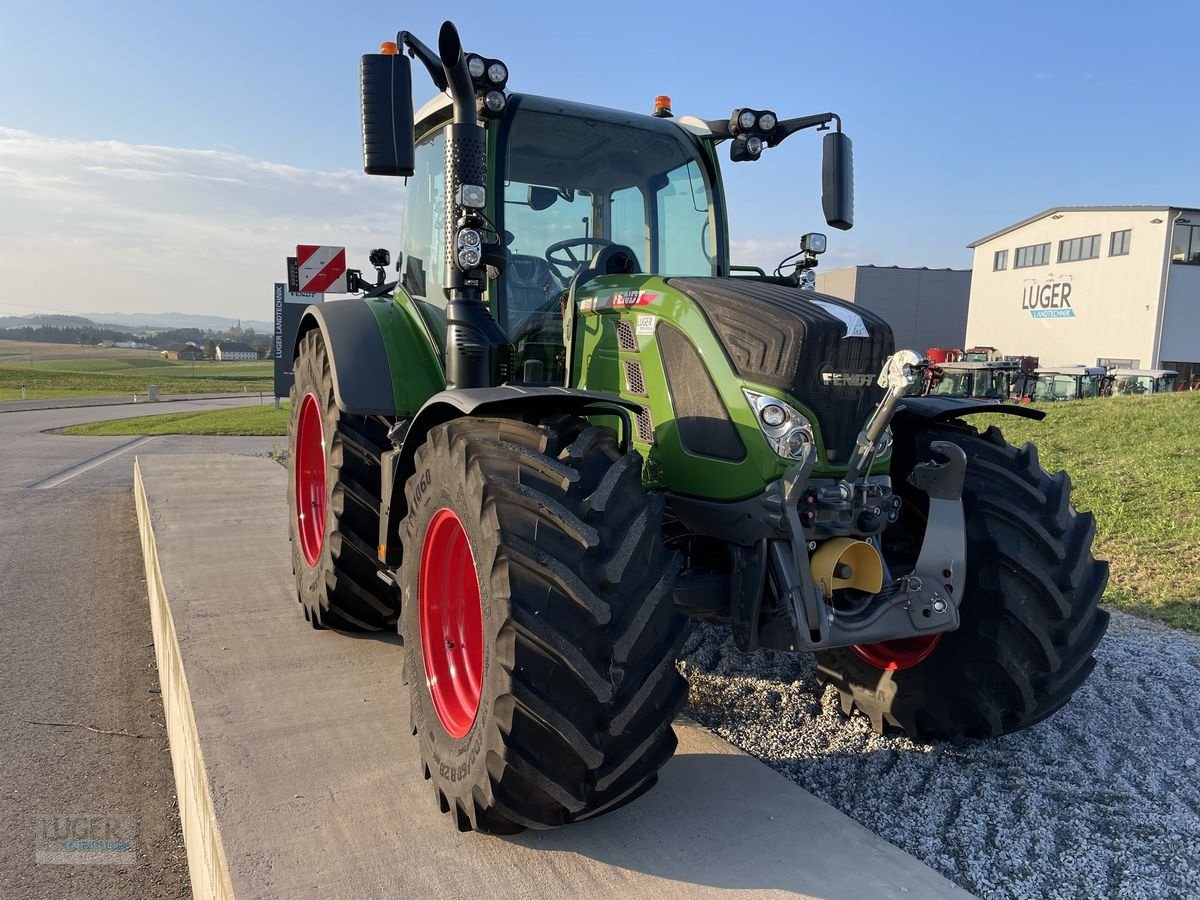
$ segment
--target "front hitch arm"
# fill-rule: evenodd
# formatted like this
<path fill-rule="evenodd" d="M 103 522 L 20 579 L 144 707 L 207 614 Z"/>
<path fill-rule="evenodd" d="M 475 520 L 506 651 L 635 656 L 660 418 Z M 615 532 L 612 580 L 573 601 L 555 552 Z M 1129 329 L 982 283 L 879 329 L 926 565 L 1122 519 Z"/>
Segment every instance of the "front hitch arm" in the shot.
<path fill-rule="evenodd" d="M 848 617 L 835 612 L 821 588 L 814 583 L 809 552 L 813 548 L 804 532 L 798 508 L 816 458 L 811 450 L 786 472 L 771 502 L 788 540 L 768 541 L 769 566 L 778 591 L 795 625 L 797 646 L 813 650 L 913 637 L 958 628 L 959 598 L 966 574 L 965 516 L 961 499 L 967 460 L 962 447 L 948 441 L 933 441 L 930 446 L 934 459 L 916 464 L 907 479 L 911 485 L 929 496 L 929 508 L 925 536 L 913 571 L 885 585 L 869 609 Z M 858 438 L 845 478 L 838 484 L 844 498 L 854 499 L 859 479 L 870 470 L 879 440 L 908 389 L 919 381 L 922 359 L 911 351 L 900 351 L 888 359 L 878 381 L 887 391 Z"/>

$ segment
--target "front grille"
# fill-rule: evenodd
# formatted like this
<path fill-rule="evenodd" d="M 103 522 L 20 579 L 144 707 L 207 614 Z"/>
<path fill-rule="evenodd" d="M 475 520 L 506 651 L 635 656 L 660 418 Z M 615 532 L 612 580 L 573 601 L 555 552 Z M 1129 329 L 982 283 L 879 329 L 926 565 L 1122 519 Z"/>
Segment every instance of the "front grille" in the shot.
<path fill-rule="evenodd" d="M 655 441 L 655 433 L 650 413 L 648 408 L 643 407 L 636 417 L 636 425 L 638 434 L 638 438 L 642 443 L 653 444 Z"/>
<path fill-rule="evenodd" d="M 625 352 L 637 352 L 639 348 L 634 332 L 633 328 L 630 323 L 621 319 L 617 320 L 616 329 L 618 349 Z"/>
<path fill-rule="evenodd" d="M 648 396 L 646 391 L 642 367 L 641 363 L 636 360 L 624 360 L 623 363 L 627 389 L 628 393 L 639 396 Z"/>

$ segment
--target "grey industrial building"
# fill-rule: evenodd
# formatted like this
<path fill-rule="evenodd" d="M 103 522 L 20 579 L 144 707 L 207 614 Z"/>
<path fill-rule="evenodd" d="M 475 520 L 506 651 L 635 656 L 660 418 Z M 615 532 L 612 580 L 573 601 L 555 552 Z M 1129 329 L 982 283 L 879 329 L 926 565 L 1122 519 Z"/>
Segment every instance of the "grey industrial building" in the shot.
<path fill-rule="evenodd" d="M 965 344 L 971 281 L 971 270 L 888 267 L 866 265 L 816 272 L 816 291 L 861 305 L 884 318 L 892 326 L 897 347 L 912 349 L 922 353 L 929 347 L 960 348 Z"/>

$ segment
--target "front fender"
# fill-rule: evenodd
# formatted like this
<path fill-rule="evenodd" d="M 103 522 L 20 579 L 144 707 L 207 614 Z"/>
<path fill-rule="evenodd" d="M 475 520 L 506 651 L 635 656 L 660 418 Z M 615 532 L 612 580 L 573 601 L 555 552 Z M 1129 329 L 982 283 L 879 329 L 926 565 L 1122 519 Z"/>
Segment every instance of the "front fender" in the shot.
<path fill-rule="evenodd" d="M 893 427 L 904 424 L 906 420 L 913 425 L 922 422 L 946 422 L 967 415 L 985 413 L 1011 415 L 1036 420 L 1045 419 L 1045 412 L 1027 407 L 1011 404 L 942 397 L 908 397 L 903 399 L 897 407 L 893 422 Z"/>
<path fill-rule="evenodd" d="M 491 416 L 537 419 L 557 413 L 581 415 L 615 415 L 623 420 L 622 449 L 628 453 L 633 427 L 632 416 L 641 412 L 641 405 L 611 394 L 551 386 L 505 385 L 499 387 L 443 390 L 431 396 L 411 419 L 400 419 L 390 434 L 395 448 L 384 453 L 382 463 L 382 505 L 380 520 L 380 545 L 386 549 L 382 561 L 392 567 L 399 563 L 399 524 L 406 513 L 405 483 L 413 471 L 415 451 L 434 427 L 457 418 Z"/>

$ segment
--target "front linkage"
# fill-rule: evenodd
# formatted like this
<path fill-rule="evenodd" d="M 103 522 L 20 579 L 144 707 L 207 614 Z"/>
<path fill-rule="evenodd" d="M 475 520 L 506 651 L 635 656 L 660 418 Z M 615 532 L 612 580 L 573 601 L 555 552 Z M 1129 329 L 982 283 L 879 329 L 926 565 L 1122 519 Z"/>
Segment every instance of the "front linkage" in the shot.
<path fill-rule="evenodd" d="M 935 440 L 930 449 L 944 461 L 929 460 L 917 464 L 907 477 L 910 485 L 926 494 L 929 502 L 924 540 L 912 571 L 894 576 L 881 551 L 882 532 L 898 518 L 902 500 L 893 493 L 889 477 L 868 475 L 902 399 L 920 381 L 924 362 L 913 351 L 898 351 L 885 362 L 877 383 L 886 391 L 861 433 L 842 480 L 810 478 L 816 459 L 812 443 L 805 454 L 759 496 L 740 503 L 717 505 L 690 498 L 672 498 L 672 508 L 684 524 L 698 532 L 735 540 L 728 616 L 741 649 L 817 650 L 928 636 L 958 628 L 961 587 L 966 577 L 966 541 L 962 493 L 967 457 L 957 444 Z M 685 578 L 677 593 L 677 604 L 685 612 L 703 616 L 707 611 Z M 768 593 L 776 597 L 783 616 L 764 613 L 763 598 Z"/>

